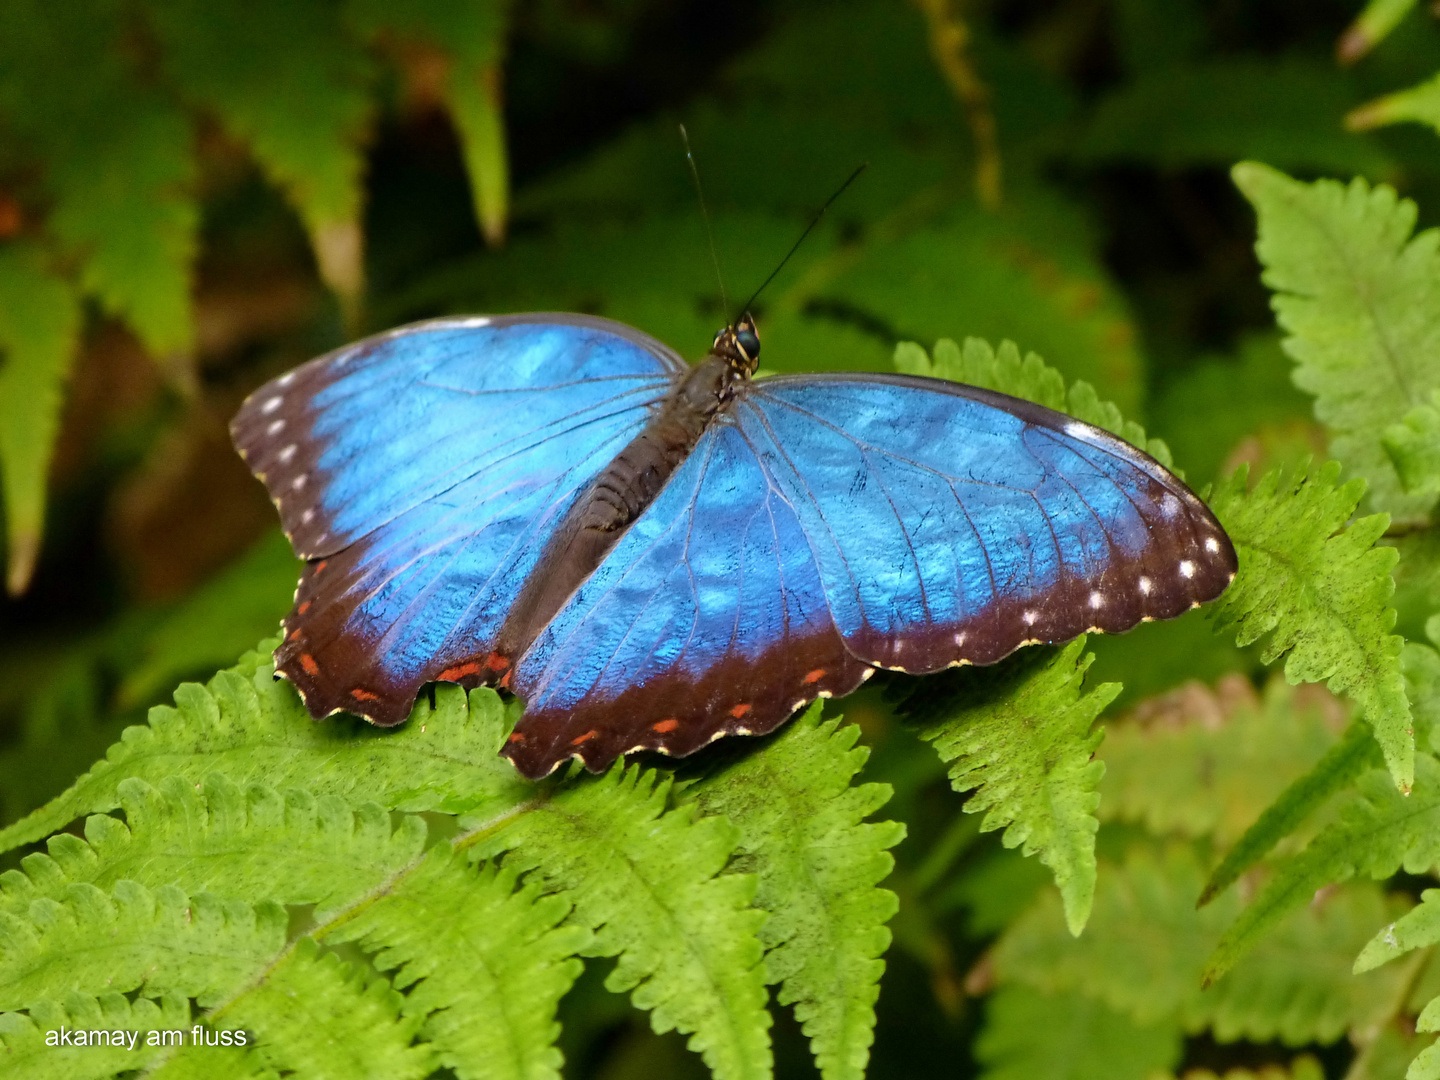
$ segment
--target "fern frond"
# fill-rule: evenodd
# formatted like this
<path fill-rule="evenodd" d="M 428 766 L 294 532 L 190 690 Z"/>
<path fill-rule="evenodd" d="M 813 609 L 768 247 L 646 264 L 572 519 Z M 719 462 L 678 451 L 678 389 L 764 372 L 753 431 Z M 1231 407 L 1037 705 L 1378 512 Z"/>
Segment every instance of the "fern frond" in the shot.
<path fill-rule="evenodd" d="M 1342 809 L 1338 820 L 1320 832 L 1302 852 L 1282 864 L 1274 877 L 1226 932 L 1206 966 L 1205 978 L 1212 981 L 1230 968 L 1292 910 L 1308 902 L 1321 886 L 1363 875 L 1380 881 L 1401 869 L 1423 874 L 1440 865 L 1440 762 L 1426 753 L 1417 756 L 1416 785 L 1407 797 L 1398 793 L 1379 770 L 1362 775 L 1357 782 L 1358 795 Z"/>
<path fill-rule="evenodd" d="M 577 779 L 557 789 L 527 812 L 505 819 L 476 840 L 476 853 L 484 856 L 507 852 L 504 863 L 518 871 L 536 871 L 552 889 L 565 890 L 574 904 L 573 921 L 595 931 L 594 955 L 619 957 L 605 985 L 614 992 L 630 991 L 635 1006 L 651 1011 L 651 1026 L 660 1033 L 674 1029 L 691 1035 L 687 1045 L 699 1053 L 719 1080 L 769 1076 L 771 1064 L 765 971 L 758 931 L 766 915 L 750 906 L 758 882 L 752 874 L 722 873 L 740 840 L 739 830 L 720 817 L 698 817 L 694 805 L 665 810 L 672 781 L 651 770 L 619 764 L 601 778 Z"/>
<path fill-rule="evenodd" d="M 397 970 L 394 984 L 407 990 L 402 1008 L 403 1015 L 425 1019 L 423 1034 L 435 1047 L 439 1061 L 463 1080 L 559 1080 L 562 1057 L 554 1044 L 560 1030 L 555 1015 L 558 1003 L 583 967 L 576 954 L 592 944 L 592 934 L 581 926 L 563 923 L 571 908 L 565 894 L 540 896 L 538 880 L 516 890 L 516 870 L 486 865 L 474 870 L 447 845 L 440 845 L 378 903 L 360 908 L 353 918 L 324 933 L 325 942 L 359 941 L 368 952 L 379 950 L 374 962 L 381 971 Z"/>
<path fill-rule="evenodd" d="M 1374 546 L 1388 525 L 1385 515 L 1373 515 L 1348 524 L 1364 488 L 1361 480 L 1338 484 L 1338 465 L 1331 463 L 1308 475 L 1278 470 L 1268 473 L 1247 493 L 1243 468 L 1219 485 L 1209 502 L 1237 548 L 1240 569 L 1233 584 L 1210 608 L 1218 629 L 1233 629 L 1240 646 L 1268 636 L 1261 657 L 1268 664 L 1285 655 L 1285 674 L 1292 683 L 1324 681 L 1333 692 L 1350 696 L 1362 707 L 1398 787 L 1408 789 L 1414 777 L 1414 739 L 1400 662 L 1403 639 L 1391 632 L 1396 616 L 1389 603 L 1395 587 L 1390 572 L 1398 558 L 1393 549 Z"/>
<path fill-rule="evenodd" d="M 321 277 L 347 301 L 355 302 L 362 280 L 360 224 L 362 156 L 360 146 L 368 111 L 364 82 L 366 58 L 359 44 L 343 32 L 337 11 L 305 5 L 259 3 L 236 6 L 179 0 L 148 5 L 151 28 L 163 50 L 166 73 L 177 83 L 180 93 L 218 118 L 233 139 L 248 145 L 257 162 L 289 198 L 310 235 Z M 348 247 L 348 258 L 336 256 Z"/>
<path fill-rule="evenodd" d="M 1331 180 L 1302 184 L 1264 165 L 1249 162 L 1234 166 L 1234 182 L 1255 207 L 1260 221 L 1256 250 L 1265 268 L 1264 280 L 1276 293 L 1271 303 L 1287 336 L 1284 347 L 1296 361 L 1295 384 L 1316 396 L 1316 415 L 1332 432 L 1331 451 L 1352 473 L 1368 480 L 1370 505 L 1402 522 L 1422 521 L 1436 502 L 1436 494 L 1407 495 L 1381 440 L 1388 428 L 1412 410 L 1429 405 L 1431 393 L 1440 383 L 1440 234 L 1433 229 L 1412 237 L 1417 211 L 1414 202 L 1398 198 L 1393 188 L 1357 179 L 1347 186 Z"/>
<path fill-rule="evenodd" d="M 1169 468 L 1173 465 L 1168 447 L 1161 439 L 1148 439 L 1142 426 L 1124 418 L 1116 405 L 1100 399 L 1092 384 L 1078 379 L 1067 390 L 1063 376 L 1031 351 L 1022 358 L 1015 343 L 1003 340 L 998 350 L 980 338 L 966 338 L 962 348 L 949 338 L 937 341 L 931 358 L 920 345 L 906 341 L 897 345 L 893 362 L 896 369 L 904 373 L 948 379 L 1023 398 L 1110 431 L 1145 451 Z"/>
<path fill-rule="evenodd" d="M 72 883 L 85 882 L 106 889 L 126 878 L 151 888 L 172 882 L 185 890 L 253 900 L 270 899 L 287 904 L 315 904 L 317 919 L 324 920 L 333 908 L 367 893 L 419 856 L 427 834 L 423 819 L 407 814 L 393 830 L 389 814 L 374 802 L 353 809 L 334 794 L 317 799 L 299 788 L 283 792 L 253 782 L 243 791 L 223 774 L 211 773 L 197 786 L 174 775 L 163 780 L 159 790 L 134 777 L 119 782 L 118 794 L 127 822 L 105 815 L 92 815 L 85 824 L 86 841 L 64 832 L 48 839 L 48 854 L 32 854 L 23 859 L 24 873 L 12 870 L 0 875 L 0 912 L 23 914 L 37 898 L 59 899 Z"/>
<path fill-rule="evenodd" d="M 1209 1069 L 1188 1069 L 1178 1080 L 1325 1080 L 1325 1074 L 1321 1065 L 1314 1057 L 1304 1055 L 1297 1058 L 1287 1067 L 1276 1065 L 1267 1065 L 1256 1071 L 1246 1068 L 1233 1068 L 1219 1075 Z"/>
<path fill-rule="evenodd" d="M 131 727 L 96 765 L 65 792 L 25 818 L 0 831 L 0 850 L 6 850 L 55 832 L 82 815 L 107 811 L 119 806 L 119 783 L 133 776 L 154 785 L 173 775 L 198 784 L 210 772 L 223 772 L 242 787 L 254 781 L 280 788 L 301 787 L 317 797 L 335 794 L 352 803 L 376 802 L 386 809 L 497 811 L 529 798 L 533 789 L 497 753 L 519 707 L 503 705 L 492 691 L 468 699 L 460 687 L 437 686 L 434 709 L 422 696 L 407 723 L 396 730 L 380 730 L 360 721 L 335 716 L 320 723 L 311 721 L 290 684 L 273 680 L 272 642 L 264 643 L 233 668 L 218 672 L 206 686 L 184 683 L 175 692 L 177 707 L 158 706 L 150 711 L 148 724 Z"/>
<path fill-rule="evenodd" d="M 132 1002 L 122 994 L 111 991 L 97 997 L 71 992 L 61 1000 L 43 1000 L 32 1003 L 28 1013 L 0 1013 L 0 1057 L 7 1080 L 54 1080 L 55 1076 L 86 1080 L 146 1066 L 156 1051 L 147 1044 L 147 1033 L 159 1029 L 187 1029 L 190 1025 L 190 1006 L 184 995 L 172 992 L 162 995 L 158 1001 L 141 997 Z M 127 1038 L 125 1045 L 88 1045 L 89 1031 L 137 1033 L 133 1051 Z M 60 1029 L 87 1031 L 87 1043 L 81 1046 L 59 1044 Z M 47 1034 L 57 1033 L 47 1046 Z"/>
<path fill-rule="evenodd" d="M 999 666 L 965 670 L 920 692 L 940 705 L 929 705 L 919 735 L 935 744 L 957 792 L 976 791 L 963 808 L 970 813 L 984 812 L 982 832 L 1003 828 L 1002 843 L 1039 857 L 1053 872 L 1072 934 L 1079 934 L 1088 917 L 1094 891 L 1097 790 L 1105 766 L 1091 759 L 1104 734 L 1093 727 L 1099 714 L 1120 691 L 1119 684 L 1103 684 L 1088 691 L 1083 688 L 1085 672 L 1091 662 L 1083 636 L 1059 650 L 1029 650 Z M 960 695 L 944 693 L 958 685 L 964 685 Z"/>
<path fill-rule="evenodd" d="M 1429 402 L 1406 413 L 1401 422 L 1387 426 L 1381 437 L 1381 443 L 1405 491 L 1413 495 L 1429 495 L 1440 493 L 1440 391 L 1434 391 Z"/>
<path fill-rule="evenodd" d="M 1408 640 L 1401 654 L 1401 666 L 1406 688 L 1407 698 L 1411 704 L 1412 718 L 1417 745 L 1425 749 L 1435 749 L 1434 737 L 1440 729 L 1440 652 L 1430 645 Z"/>
<path fill-rule="evenodd" d="M 128 991 L 143 987 L 150 996 L 174 990 L 207 1006 L 232 993 L 262 961 L 278 953 L 284 944 L 287 920 L 283 907 L 269 902 L 254 907 L 202 893 L 191 897 L 172 884 L 150 890 L 134 882 L 121 880 L 109 894 L 90 884 L 70 885 L 62 900 L 40 899 L 31 904 L 26 915 L 0 914 L 0 1009 L 26 1009 L 39 1000 L 60 998 L 70 992 Z"/>
<path fill-rule="evenodd" d="M 1351 970 L 1354 956 L 1376 926 L 1392 917 L 1395 904 L 1370 883 L 1354 883 L 1295 913 L 1257 946 L 1253 956 L 1205 990 L 1200 978 L 1207 954 L 1239 902 L 1232 894 L 1198 912 L 1193 903 L 1204 876 L 1194 851 L 1177 845 L 1159 858 L 1142 847 L 1132 848 L 1124 864 L 1101 875 L 1091 924 L 1082 939 L 1070 939 L 1055 904 L 1047 895 L 1006 933 L 994 954 L 997 976 L 1047 993 L 1076 992 L 1095 997 L 1142 1024 L 1175 1017 L 1189 1032 L 1211 1027 L 1218 1039 L 1280 1040 L 1289 1045 L 1331 1041 L 1350 1029 L 1365 1029 L 1384 1022 L 1410 976 L 1398 967 L 1355 976 Z"/>
<path fill-rule="evenodd" d="M 1440 133 L 1440 73 L 1432 78 L 1412 87 L 1386 95 L 1358 107 L 1346 115 L 1346 124 L 1355 130 L 1367 130 L 1375 127 L 1402 122 L 1413 122 L 1428 125 Z"/>
<path fill-rule="evenodd" d="M 1354 970 L 1358 973 L 1371 970 L 1415 949 L 1427 947 L 1440 941 L 1440 889 L 1427 889 L 1421 893 L 1421 903 L 1397 920 L 1387 925 L 1367 943 L 1355 961 Z"/>
<path fill-rule="evenodd" d="M 0 370 L 0 498 L 5 508 L 7 565 L 5 581 L 9 593 L 17 596 L 28 584 L 40 549 L 49 465 L 60 430 L 64 387 L 75 353 L 82 321 L 80 301 L 68 283 L 54 274 L 39 249 L 26 241 L 10 242 L 0 254 L 0 344 L 6 359 Z"/>
<path fill-rule="evenodd" d="M 1370 730 L 1362 723 L 1354 723 L 1309 772 L 1293 781 L 1259 816 L 1211 874 L 1199 898 L 1198 905 L 1205 906 L 1269 854 L 1280 841 L 1293 834 L 1312 813 L 1338 793 L 1350 787 L 1358 776 L 1382 762 Z"/>
<path fill-rule="evenodd" d="M 433 1047 L 415 1042 L 421 1018 L 402 1015 L 402 997 L 387 981 L 350 968 L 333 953 L 322 954 L 313 939 L 302 937 L 257 985 L 211 1015 L 210 1025 L 220 1028 L 241 1028 L 256 1035 L 260 1055 L 273 1067 L 285 1073 L 320 1080 L 356 1080 L 373 1077 L 377 1080 L 417 1080 L 428 1075 L 435 1065 Z M 189 1044 L 175 1056 L 203 1059 L 214 1050 Z"/>
<path fill-rule="evenodd" d="M 889 850 L 905 836 L 905 826 L 896 822 L 864 823 L 892 795 L 889 784 L 852 785 L 870 752 L 855 745 L 860 728 L 835 721 L 821 722 L 819 702 L 794 720 L 761 752 L 751 753 L 682 791 L 681 799 L 696 802 L 705 814 L 722 815 L 740 829 L 739 858 L 759 878 L 755 905 L 771 914 L 759 934 L 766 947 L 767 982 L 780 982 L 779 1003 L 793 1006 L 825 1080 L 863 1077 L 872 1041 L 879 984 L 891 935 L 885 925 L 899 907 L 895 893 L 878 887 L 895 865 Z"/>
<path fill-rule="evenodd" d="M 282 1080 L 281 1073 L 267 1064 L 264 1057 L 256 1050 L 223 1045 L 180 1050 L 162 1064 L 142 1074 L 146 1080 Z"/>
<path fill-rule="evenodd" d="M 1262 701 L 1243 677 L 1224 680 L 1219 693 L 1198 685 L 1187 686 L 1155 704 L 1143 721 L 1135 716 L 1109 724 L 1100 757 L 1106 766 L 1100 819 L 1141 822 L 1151 833 L 1213 838 L 1218 843 L 1231 844 L 1292 781 L 1311 768 L 1335 743 L 1337 702 L 1322 690 L 1303 697 L 1277 675 L 1267 684 Z"/>
<path fill-rule="evenodd" d="M 1167 1021 L 1144 1027 L 1093 998 L 1076 993 L 1042 994 L 1021 985 L 1001 987 L 988 1001 L 985 1026 L 977 1038 L 975 1053 L 983 1067 L 982 1080 L 1150 1080 L 1179 1061 L 1183 1048 L 1182 1034 L 1177 1024 Z"/>

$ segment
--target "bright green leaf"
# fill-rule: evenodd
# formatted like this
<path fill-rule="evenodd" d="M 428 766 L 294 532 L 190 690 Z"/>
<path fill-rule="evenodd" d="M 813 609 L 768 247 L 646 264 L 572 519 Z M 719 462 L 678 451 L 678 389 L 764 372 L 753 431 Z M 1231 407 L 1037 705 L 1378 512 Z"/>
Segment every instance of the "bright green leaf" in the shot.
<path fill-rule="evenodd" d="M 860 729 L 835 720 L 821 723 L 819 704 L 791 721 L 769 745 L 706 777 L 682 793 L 709 814 L 722 814 L 741 830 L 740 855 L 759 878 L 755 904 L 772 914 L 762 930 L 768 982 L 780 982 L 779 1003 L 793 1006 L 825 1080 L 863 1077 L 873 1036 L 874 1006 L 891 934 L 885 925 L 897 908 L 895 893 L 877 887 L 895 865 L 888 850 L 905 836 L 903 824 L 863 822 L 890 798 L 888 784 L 851 785 L 870 752 L 854 746 Z"/>
<path fill-rule="evenodd" d="M 574 921 L 595 931 L 594 954 L 619 958 L 605 985 L 614 992 L 630 992 L 636 1007 L 651 1011 L 651 1025 L 659 1034 L 674 1029 L 691 1036 L 686 1045 L 701 1055 L 718 1080 L 769 1077 L 771 1064 L 765 971 L 758 931 L 766 915 L 751 906 L 758 880 L 751 874 L 723 873 L 740 839 L 739 831 L 722 817 L 698 817 L 694 805 L 665 810 L 671 781 L 638 766 L 624 767 L 622 760 L 604 776 L 561 784 L 530 812 L 506 819 L 476 842 L 477 855 L 506 853 L 506 867 L 537 871 L 552 889 L 565 889 L 574 905 Z"/>
<path fill-rule="evenodd" d="M 1097 790 L 1105 766 L 1091 759 L 1104 734 L 1094 728 L 1096 718 L 1121 689 L 1117 684 L 1107 684 L 1085 691 L 1084 674 L 1091 662 L 1082 637 L 1059 650 L 1031 649 L 995 667 L 964 670 L 947 680 L 933 679 L 906 706 L 921 717 L 920 737 L 934 742 L 938 753 L 949 765 L 950 782 L 957 792 L 975 791 L 963 808 L 970 813 L 984 813 L 982 832 L 1003 828 L 1002 843 L 1038 856 L 1052 871 L 1063 899 L 1070 932 L 1079 934 L 1089 915 L 1094 890 Z"/>
<path fill-rule="evenodd" d="M 1226 931 L 1206 965 L 1206 979 L 1213 980 L 1231 968 L 1250 949 L 1262 946 L 1267 934 L 1291 912 L 1309 902 L 1322 886 L 1354 877 L 1387 878 L 1402 868 L 1411 873 L 1429 873 L 1440 864 L 1440 762 L 1426 753 L 1416 757 L 1416 783 L 1409 796 L 1400 794 L 1378 769 L 1359 777 L 1357 794 L 1342 808 L 1339 819 L 1322 830 L 1301 853 L 1286 861 Z"/>
<path fill-rule="evenodd" d="M 1316 416 L 1331 430 L 1331 452 L 1353 473 L 1368 480 L 1370 505 L 1407 524 L 1423 518 L 1435 504 L 1436 494 L 1406 494 L 1381 441 L 1386 431 L 1412 410 L 1429 404 L 1440 379 L 1440 234 L 1433 229 L 1412 237 L 1417 212 L 1414 202 L 1399 198 L 1392 188 L 1358 179 L 1347 186 L 1331 180 L 1302 184 L 1264 165 L 1243 162 L 1232 171 L 1235 182 L 1260 215 L 1257 251 L 1265 268 L 1264 281 L 1276 293 L 1271 303 L 1287 336 L 1284 346 L 1297 363 L 1295 383 L 1316 397 Z"/>
<path fill-rule="evenodd" d="M 981 1080 L 1152 1080 L 1156 1073 L 1178 1063 L 1183 1049 L 1183 1034 L 1174 1022 L 1142 1026 L 1091 997 L 1076 993 L 1042 994 L 1022 986 L 1006 986 L 989 999 L 986 1024 L 976 1043 L 976 1055 L 985 1068 Z"/>
<path fill-rule="evenodd" d="M 0 248 L 0 489 L 7 526 L 8 567 L 6 581 L 10 594 L 19 594 L 28 586 L 39 550 L 45 509 L 48 469 L 59 428 L 64 384 L 77 347 L 81 319 L 78 301 L 69 285 L 46 270 L 39 253 L 27 245 L 15 244 Z"/>
<path fill-rule="evenodd" d="M 362 141 L 368 108 L 364 84 L 368 68 L 362 50 L 344 34 L 334 5 L 273 0 L 251 0 L 243 5 L 202 0 L 148 0 L 145 5 L 163 49 L 163 68 L 190 101 L 214 112 L 233 136 L 248 145 L 262 168 L 294 204 L 309 233 L 322 277 L 346 302 L 355 303 L 364 285 L 360 231 Z"/>
<path fill-rule="evenodd" d="M 1216 489 L 1209 503 L 1237 548 L 1240 566 L 1235 582 L 1210 609 L 1219 630 L 1232 629 L 1242 647 L 1267 635 L 1261 659 L 1268 664 L 1285 655 L 1285 674 L 1292 683 L 1324 681 L 1334 693 L 1349 695 L 1362 707 L 1398 786 L 1407 790 L 1413 779 L 1414 738 L 1400 661 L 1403 639 L 1391 632 L 1394 622 L 1392 569 L 1397 558 L 1392 549 L 1374 546 L 1388 525 L 1386 515 L 1374 515 L 1349 523 L 1363 491 L 1363 481 L 1338 484 L 1338 466 L 1334 462 L 1312 473 L 1272 471 L 1258 481 L 1253 491 L 1245 491 L 1246 471 L 1242 469 Z"/>

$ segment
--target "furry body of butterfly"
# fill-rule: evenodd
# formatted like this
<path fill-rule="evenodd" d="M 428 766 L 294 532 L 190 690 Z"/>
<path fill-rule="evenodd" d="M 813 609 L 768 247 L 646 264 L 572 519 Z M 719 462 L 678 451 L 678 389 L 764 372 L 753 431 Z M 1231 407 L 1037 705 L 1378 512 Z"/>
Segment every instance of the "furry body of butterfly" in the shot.
<path fill-rule="evenodd" d="M 685 755 L 724 735 L 768 733 L 814 697 L 850 693 L 879 666 L 921 674 L 961 663 L 992 663 L 1025 643 L 1065 641 L 1087 630 L 1121 632 L 1144 620 L 1172 617 L 1220 594 L 1235 574 L 1235 550 L 1207 508 L 1159 463 L 1106 432 L 1024 401 L 939 380 L 879 374 L 751 378 L 759 345 L 748 322 L 721 332 L 710 354 L 692 368 L 662 344 L 622 324 L 585 316 L 540 314 L 432 321 L 371 338 L 313 361 L 257 390 L 231 424 L 237 448 L 268 487 L 305 568 L 275 661 L 317 718 L 344 709 L 386 726 L 403 721 L 426 681 L 497 685 L 522 697 L 527 709 L 503 751 L 527 777 L 541 777 L 572 756 L 596 771 L 633 749 Z"/>

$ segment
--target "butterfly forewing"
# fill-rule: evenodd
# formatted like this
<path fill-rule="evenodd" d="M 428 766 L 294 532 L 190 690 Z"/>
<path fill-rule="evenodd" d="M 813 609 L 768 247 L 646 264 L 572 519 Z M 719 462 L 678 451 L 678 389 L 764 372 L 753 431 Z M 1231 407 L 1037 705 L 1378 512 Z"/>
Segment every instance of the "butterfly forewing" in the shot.
<path fill-rule="evenodd" d="M 238 448 L 268 486 L 298 553 L 313 559 L 302 578 L 277 659 L 278 669 L 296 682 L 313 714 L 347 709 L 384 724 L 403 721 L 423 683 L 441 677 L 473 682 L 504 678 L 489 651 L 499 624 L 548 536 L 578 492 L 646 422 L 684 364 L 664 346 L 618 323 L 578 316 L 535 315 L 431 322 L 373 338 L 312 362 L 252 394 L 232 426 Z"/>

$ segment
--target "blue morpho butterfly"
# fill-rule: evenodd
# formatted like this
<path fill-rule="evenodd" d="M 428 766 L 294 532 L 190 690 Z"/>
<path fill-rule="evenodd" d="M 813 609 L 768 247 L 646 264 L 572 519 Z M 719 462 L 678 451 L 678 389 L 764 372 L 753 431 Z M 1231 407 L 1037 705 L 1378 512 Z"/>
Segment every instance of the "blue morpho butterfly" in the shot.
<path fill-rule="evenodd" d="M 718 333 L 709 355 L 692 367 L 659 341 L 614 321 L 572 313 L 429 320 L 373 337 L 318 358 L 266 384 L 248 399 L 231 425 L 236 447 L 270 492 L 304 569 L 275 661 L 316 718 L 344 710 L 383 726 L 403 722 L 427 681 L 498 685 L 523 698 L 527 708 L 503 751 L 526 776 L 538 779 L 572 756 L 597 771 L 631 750 L 687 755 L 723 735 L 768 733 L 813 698 L 851 692 L 879 667 L 924 674 L 961 663 L 992 664 L 1025 643 L 1059 643 L 1086 631 L 1124 632 L 1144 620 L 1174 617 L 1224 591 L 1238 566 L 1231 542 L 1204 504 L 1155 460 L 1105 431 L 1019 399 L 942 380 L 882 374 L 785 375 L 752 380 L 760 345 L 749 314 Z"/>

